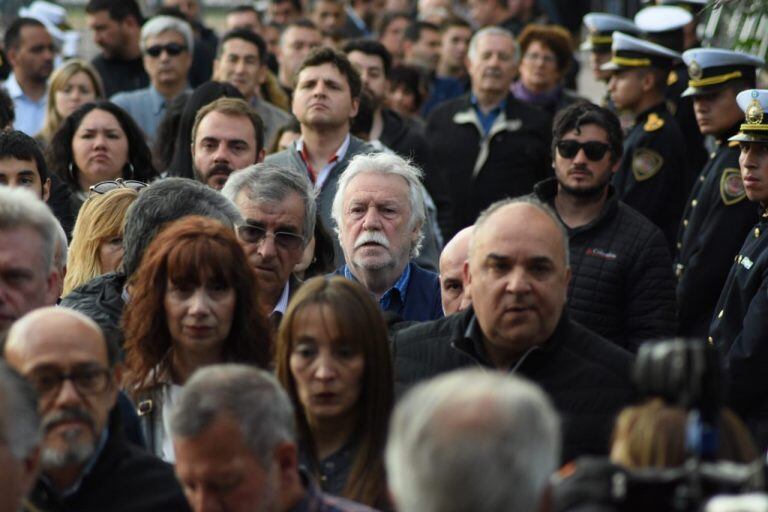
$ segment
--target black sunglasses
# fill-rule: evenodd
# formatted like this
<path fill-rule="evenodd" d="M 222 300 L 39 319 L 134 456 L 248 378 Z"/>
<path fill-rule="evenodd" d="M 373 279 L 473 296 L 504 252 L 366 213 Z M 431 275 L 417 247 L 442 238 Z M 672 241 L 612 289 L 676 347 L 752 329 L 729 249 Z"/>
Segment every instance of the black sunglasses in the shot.
<path fill-rule="evenodd" d="M 176 56 L 187 50 L 187 46 L 176 43 L 171 43 L 164 45 L 154 45 L 148 48 L 146 48 L 145 53 L 152 57 L 159 57 L 163 51 L 167 52 L 169 56 Z"/>
<path fill-rule="evenodd" d="M 304 237 L 298 234 L 289 232 L 281 231 L 271 233 L 262 227 L 250 224 L 243 224 L 237 227 L 237 232 L 241 240 L 247 243 L 251 243 L 258 244 L 262 242 L 271 235 L 276 245 L 286 250 L 293 251 L 299 249 L 302 245 L 304 241 Z"/>
<path fill-rule="evenodd" d="M 610 149 L 610 145 L 606 143 L 595 141 L 588 141 L 583 143 L 573 140 L 561 140 L 556 145 L 558 153 L 564 158 L 574 158 L 582 148 L 586 156 L 589 160 L 596 161 L 601 160 Z"/>
<path fill-rule="evenodd" d="M 124 180 L 120 177 L 114 180 L 103 181 L 91 186 L 89 189 L 89 197 L 95 194 L 102 195 L 119 188 L 128 188 L 138 192 L 142 189 L 147 187 L 149 184 L 136 180 Z"/>

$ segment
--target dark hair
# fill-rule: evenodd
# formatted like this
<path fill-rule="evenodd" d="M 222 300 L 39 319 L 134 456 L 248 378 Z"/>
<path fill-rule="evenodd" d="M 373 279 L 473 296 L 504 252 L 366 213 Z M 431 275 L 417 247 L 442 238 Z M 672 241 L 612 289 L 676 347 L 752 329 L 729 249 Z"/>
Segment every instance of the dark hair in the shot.
<path fill-rule="evenodd" d="M 0 159 L 7 158 L 13 158 L 19 160 L 31 160 L 35 161 L 38 173 L 41 181 L 42 186 L 49 177 L 49 173 L 43 153 L 37 142 L 31 137 L 20 131 L 15 130 L 7 131 L 0 130 Z"/>
<path fill-rule="evenodd" d="M 21 42 L 21 32 L 24 27 L 37 27 L 45 29 L 45 25 L 36 19 L 24 17 L 19 17 L 10 24 L 5 33 L 4 40 L 4 49 L 7 51 L 17 48 Z"/>
<path fill-rule="evenodd" d="M 257 111 L 247 102 L 241 98 L 219 98 L 204 106 L 196 113 L 191 135 L 193 143 L 194 143 L 198 128 L 203 119 L 210 113 L 215 112 L 230 116 L 241 116 L 247 118 L 253 126 L 256 152 L 259 153 L 264 147 L 264 123 Z"/>
<path fill-rule="evenodd" d="M 130 278 L 139 266 L 143 253 L 158 232 L 165 224 L 189 215 L 195 215 L 213 218 L 233 230 L 236 224 L 241 221 L 241 217 L 234 204 L 216 191 L 199 182 L 183 178 L 168 178 L 158 181 L 145 188 L 127 212 L 124 227 L 124 244 L 123 271 Z"/>
<path fill-rule="evenodd" d="M 94 14 L 101 11 L 107 11 L 111 19 L 117 21 L 122 21 L 129 17 L 133 17 L 140 27 L 144 22 L 144 17 L 136 0 L 90 0 L 84 11 L 89 14 Z"/>
<path fill-rule="evenodd" d="M 271 154 L 276 153 L 280 151 L 279 147 L 279 143 L 280 139 L 284 133 L 288 132 L 293 133 L 301 133 L 301 128 L 300 123 L 295 117 L 291 116 L 290 120 L 286 123 L 281 126 L 275 133 L 271 146 L 266 153 Z"/>
<path fill-rule="evenodd" d="M 153 164 L 151 152 L 145 140 L 143 133 L 131 116 L 120 107 L 108 101 L 98 101 L 84 104 L 63 120 L 62 124 L 54 135 L 47 150 L 47 158 L 51 172 L 55 173 L 75 191 L 79 187 L 76 175 L 79 171 L 74 163 L 72 144 L 75 133 L 86 116 L 93 110 L 102 110 L 111 114 L 116 118 L 126 136 L 128 143 L 128 163 L 132 166 L 133 170 L 129 167 L 123 168 L 123 178 L 149 182 L 159 176 Z"/>
<path fill-rule="evenodd" d="M 413 42 L 418 42 L 421 38 L 423 30 L 429 31 L 440 32 L 440 28 L 436 25 L 432 23 L 424 21 L 412 21 L 405 30 L 404 35 L 405 40 Z"/>
<path fill-rule="evenodd" d="M 270 0 L 269 3 L 272 4 L 291 3 L 295 10 L 299 12 L 303 12 L 303 6 L 302 8 L 301 0 Z"/>
<path fill-rule="evenodd" d="M 461 17 L 455 16 L 451 16 L 440 25 L 440 30 L 442 34 L 449 29 L 453 27 L 460 27 L 467 28 L 474 32 L 473 28 L 470 22 L 465 19 Z"/>
<path fill-rule="evenodd" d="M 313 463 L 317 464 L 317 453 L 310 426 L 298 395 L 296 384 L 289 363 L 296 341 L 295 332 L 303 312 L 312 307 L 321 307 L 324 322 L 334 322 L 338 330 L 340 342 L 349 346 L 353 352 L 363 354 L 364 370 L 360 382 L 360 393 L 357 405 L 359 412 L 356 430 L 350 435 L 356 442 L 350 470 L 342 495 L 353 500 L 378 508 L 386 502 L 386 488 L 382 461 L 389 417 L 393 404 L 393 373 L 386 326 L 381 311 L 369 292 L 356 282 L 339 276 L 329 277 L 316 277 L 305 282 L 292 298 L 279 329 L 275 361 L 277 378 L 289 394 L 294 405 L 300 441 L 306 446 Z"/>
<path fill-rule="evenodd" d="M 539 42 L 552 51 L 555 55 L 557 63 L 557 67 L 561 74 L 565 74 L 569 69 L 573 59 L 573 40 L 569 31 L 562 26 L 556 25 L 529 24 L 523 30 L 518 39 L 521 53 L 525 53 L 529 45 L 535 42 Z"/>
<path fill-rule="evenodd" d="M 177 135 L 182 115 L 186 104 L 192 92 L 186 91 L 180 94 L 166 105 L 166 111 L 158 127 L 153 148 L 153 155 L 155 168 L 161 170 L 166 170 L 170 165 L 176 150 Z"/>
<path fill-rule="evenodd" d="M 585 101 L 579 101 L 560 110 L 553 121 L 552 154 L 554 159 L 557 144 L 565 134 L 573 130 L 578 132 L 583 125 L 594 124 L 606 131 L 611 152 L 611 162 L 616 162 L 622 157 L 623 149 L 623 134 L 619 120 L 612 111 Z"/>
<path fill-rule="evenodd" d="M 160 232 L 149 246 L 138 270 L 136 279 L 132 280 L 131 299 L 126 308 L 123 321 L 125 336 L 126 363 L 131 372 L 131 392 L 140 392 L 156 386 L 161 378 L 171 371 L 172 358 L 168 356 L 175 350 L 169 329 L 164 303 L 168 282 L 178 285 L 195 287 L 212 283 L 221 288 L 232 288 L 235 293 L 235 303 L 231 326 L 222 347 L 222 362 L 236 362 L 267 367 L 271 359 L 270 327 L 259 308 L 257 280 L 244 252 L 233 231 L 215 220 L 198 216 L 189 216 L 171 224 Z"/>
<path fill-rule="evenodd" d="M 15 119 L 15 111 L 13 101 L 5 90 L 6 89 L 0 87 L 0 131 L 11 125 Z"/>
<path fill-rule="evenodd" d="M 325 2 L 337 5 L 345 5 L 345 0 L 308 0 L 308 4 L 309 12 L 312 13 L 314 12 L 316 7 L 318 3 L 323 2 Z"/>
<path fill-rule="evenodd" d="M 422 84 L 422 75 L 420 70 L 414 66 L 406 65 L 399 65 L 393 67 L 390 73 L 389 80 L 391 89 L 396 89 L 401 87 L 407 90 L 413 94 L 417 109 L 420 107 L 424 99 L 424 88 Z"/>
<path fill-rule="evenodd" d="M 314 30 L 320 32 L 320 30 L 315 23 L 310 20 L 304 18 L 300 18 L 293 21 L 289 23 L 283 27 L 281 32 L 280 39 L 281 43 L 284 35 L 289 29 L 294 28 L 302 28 L 310 30 Z"/>
<path fill-rule="evenodd" d="M 383 35 L 390 25 L 396 20 L 401 18 L 406 19 L 410 21 L 412 17 L 408 13 L 401 11 L 395 11 L 391 12 L 387 12 L 380 18 L 376 28 L 376 34 Z"/>
<path fill-rule="evenodd" d="M 368 39 L 356 39 L 346 43 L 343 49 L 344 53 L 348 55 L 352 52 L 357 51 L 370 56 L 376 56 L 380 58 L 382 62 L 385 76 L 388 76 L 391 69 L 392 59 L 391 55 L 384 45 L 377 41 Z"/>
<path fill-rule="evenodd" d="M 324 226 L 321 213 L 318 209 L 316 216 L 316 220 L 314 232 L 315 245 L 314 258 L 308 267 L 305 269 L 303 279 L 307 280 L 313 277 L 327 275 L 335 269 L 334 260 L 335 256 L 334 251 L 334 240 Z"/>
<path fill-rule="evenodd" d="M 193 91 L 184 108 L 179 122 L 174 154 L 167 172 L 167 176 L 174 176 L 195 179 L 192 157 L 190 149 L 192 141 L 191 135 L 197 111 L 218 98 L 227 97 L 244 98 L 241 92 L 234 86 L 228 83 L 210 81 L 200 85 Z"/>
<path fill-rule="evenodd" d="M 260 65 L 266 65 L 267 57 L 267 46 L 263 37 L 249 29 L 238 28 L 240 29 L 234 29 L 224 34 L 219 43 L 219 48 L 218 53 L 221 58 L 225 42 L 234 39 L 241 39 L 255 46 L 258 51 Z"/>
<path fill-rule="evenodd" d="M 297 75 L 306 68 L 319 66 L 325 64 L 330 64 L 337 68 L 347 80 L 352 98 L 359 98 L 362 88 L 362 84 L 360 76 L 356 69 L 352 65 L 345 54 L 328 47 L 323 47 L 313 50 L 302 63 L 298 71 Z"/>
<path fill-rule="evenodd" d="M 364 89 L 360 94 L 357 114 L 352 120 L 350 126 L 350 133 L 354 136 L 368 141 L 373 124 L 374 106 L 374 101 L 372 95 L 368 90 Z"/>
<path fill-rule="evenodd" d="M 226 14 L 241 13 L 248 12 L 255 13 L 261 21 L 261 17 L 259 11 L 250 4 L 241 4 L 231 8 Z"/>

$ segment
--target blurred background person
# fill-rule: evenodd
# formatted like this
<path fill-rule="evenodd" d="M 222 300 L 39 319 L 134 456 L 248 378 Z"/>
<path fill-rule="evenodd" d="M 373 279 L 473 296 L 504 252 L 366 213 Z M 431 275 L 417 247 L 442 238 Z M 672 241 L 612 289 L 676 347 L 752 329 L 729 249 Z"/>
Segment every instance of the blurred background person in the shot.
<path fill-rule="evenodd" d="M 279 65 L 278 74 L 279 83 L 286 93 L 292 97 L 295 84 L 296 76 L 302 63 L 312 50 L 321 46 L 323 35 L 319 28 L 309 20 L 298 20 L 292 22 L 284 28 L 281 34 L 277 57 Z"/>
<path fill-rule="evenodd" d="M 388 91 L 386 99 L 387 106 L 402 117 L 413 122 L 420 128 L 424 129 L 424 123 L 420 115 L 423 102 L 426 94 L 426 90 L 421 77 L 420 71 L 416 67 L 405 65 L 401 65 L 392 67 L 388 79 Z"/>
<path fill-rule="evenodd" d="M 81 59 L 74 59 L 66 62 L 52 74 L 49 85 L 45 119 L 41 131 L 37 134 L 36 139 L 43 147 L 47 146 L 64 119 L 85 103 L 104 99 L 104 88 L 100 77 L 94 67 Z"/>
<path fill-rule="evenodd" d="M 144 139 L 143 133 L 131 117 L 122 109 L 111 102 L 100 101 L 84 104 L 65 119 L 47 149 L 47 158 L 49 167 L 67 186 L 72 195 L 70 205 L 71 212 L 75 217 L 87 195 L 90 187 L 100 182 L 119 178 L 142 181 L 147 183 L 157 177 L 157 173 L 153 165 L 151 152 Z"/>
<path fill-rule="evenodd" d="M 294 116 L 289 122 L 278 129 L 271 145 L 267 150 L 267 154 L 273 154 L 287 149 L 296 141 L 301 137 L 301 129 L 299 121 Z"/>
<path fill-rule="evenodd" d="M 565 88 L 563 81 L 571 66 L 573 59 L 573 43 L 570 33 L 563 27 L 556 25 L 545 25 L 531 24 L 526 27 L 519 36 L 518 41 L 522 58 L 519 67 L 519 78 L 512 86 L 512 92 L 517 99 L 544 109 L 551 117 L 562 108 L 582 99 L 576 93 Z"/>
<path fill-rule="evenodd" d="M 461 82 L 466 90 L 469 85 L 469 77 L 466 65 L 466 60 L 469 47 L 469 43 L 473 34 L 473 30 L 471 24 L 463 18 L 454 17 L 447 20 L 440 26 L 442 42 L 440 57 L 436 71 L 438 76 L 449 77 L 453 78 Z"/>
<path fill-rule="evenodd" d="M 410 23 L 410 17 L 408 13 L 400 11 L 393 11 L 387 10 L 382 16 L 379 21 L 377 30 L 378 40 L 387 49 L 391 56 L 393 65 L 397 65 L 402 64 L 403 58 L 403 50 L 404 34 L 406 29 Z"/>
<path fill-rule="evenodd" d="M 124 219 L 129 206 L 134 202 L 139 194 L 135 186 L 141 182 L 131 182 L 125 186 L 114 182 L 105 182 L 101 185 L 113 188 L 106 192 L 98 192 L 99 186 L 94 187 L 95 192 L 85 201 L 78 215 L 73 232 L 67 262 L 67 273 L 64 279 L 64 287 L 62 295 L 66 295 L 77 287 L 100 275 L 117 270 L 122 262 L 123 249 L 122 240 Z"/>
<path fill-rule="evenodd" d="M 173 447 L 167 429 L 167 418 L 182 386 L 197 368 L 212 364 L 235 361 L 267 368 L 270 360 L 270 331 L 265 318 L 259 310 L 258 285 L 241 246 L 231 230 L 218 221 L 198 216 L 190 216 L 175 222 L 159 233 L 149 246 L 140 266 L 130 283 L 131 297 L 124 312 L 125 350 L 128 372 L 124 383 L 126 390 L 135 398 L 149 450 L 166 461 L 174 461 Z"/>
<path fill-rule="evenodd" d="M 276 370 L 278 379 L 288 392 L 295 406 L 301 456 L 313 473 L 318 476 L 323 490 L 381 509 L 389 509 L 383 463 L 383 453 L 389 416 L 393 401 L 393 378 L 386 327 L 381 312 L 369 293 L 358 284 L 340 277 L 317 277 L 305 283 L 291 302 L 279 330 L 276 352 Z"/>

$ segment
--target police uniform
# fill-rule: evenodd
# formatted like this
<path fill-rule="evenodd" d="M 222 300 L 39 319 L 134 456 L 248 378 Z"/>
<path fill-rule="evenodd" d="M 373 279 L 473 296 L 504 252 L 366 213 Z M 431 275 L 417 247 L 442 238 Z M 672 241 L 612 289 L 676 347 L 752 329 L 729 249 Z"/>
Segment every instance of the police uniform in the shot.
<path fill-rule="evenodd" d="M 613 184 L 619 199 L 642 213 L 662 230 L 670 247 L 674 244 L 677 230 L 687 192 L 685 186 L 686 166 L 685 141 L 677 124 L 663 101 L 636 116 L 634 125 L 624 139 L 624 153 L 618 170 L 613 177 Z M 668 69 L 674 61 L 680 59 L 680 54 L 658 45 L 616 31 L 613 36 L 613 55 L 611 61 L 601 67 L 605 70 L 616 71 L 626 69 L 649 68 Z"/>
<path fill-rule="evenodd" d="M 730 131 L 717 135 L 716 148 L 695 182 L 687 201 L 677 236 L 675 266 L 677 278 L 678 335 L 703 338 L 707 335 L 713 312 L 735 256 L 758 217 L 758 208 L 746 198 L 738 163 L 739 155 L 738 142 L 729 142 L 728 138 L 736 134 L 741 123 L 737 123 Z M 756 68 L 764 65 L 763 60 L 741 52 L 722 49 L 691 49 L 682 54 L 689 71 L 689 86 L 683 94 L 689 96 L 709 94 L 728 87 L 733 80 L 755 81 Z"/>
<path fill-rule="evenodd" d="M 703 136 L 697 126 L 691 97 L 681 96 L 688 85 L 689 78 L 686 65 L 681 61 L 673 66 L 668 76 L 666 97 L 668 109 L 674 116 L 683 133 L 686 143 L 688 167 L 687 186 L 689 190 L 708 158 Z M 638 12 L 634 19 L 636 26 L 644 35 L 646 39 L 677 52 L 684 51 L 684 27 L 693 21 L 693 17 L 689 9 L 671 5 L 660 5 L 645 8 Z"/>
<path fill-rule="evenodd" d="M 758 223 L 748 234 L 731 268 L 716 307 L 710 327 L 708 341 L 716 345 L 725 356 L 731 380 L 730 405 L 745 418 L 759 434 L 768 421 L 768 330 L 768 212 L 764 212 Z M 730 141 L 768 144 L 768 91 L 751 89 L 738 94 L 737 101 L 746 114 L 746 119 L 739 134 L 729 139 Z"/>

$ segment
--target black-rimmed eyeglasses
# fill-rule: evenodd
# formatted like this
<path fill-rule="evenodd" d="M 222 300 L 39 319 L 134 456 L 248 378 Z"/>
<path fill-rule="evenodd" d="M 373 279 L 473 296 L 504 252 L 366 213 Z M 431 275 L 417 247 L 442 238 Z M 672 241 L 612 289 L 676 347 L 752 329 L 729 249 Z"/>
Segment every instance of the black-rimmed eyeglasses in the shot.
<path fill-rule="evenodd" d="M 304 244 L 304 237 L 298 234 L 284 231 L 270 232 L 262 227 L 251 224 L 243 224 L 237 227 L 237 232 L 240 239 L 247 243 L 251 243 L 258 244 L 262 242 L 271 235 L 276 245 L 286 250 L 297 250 Z"/>
<path fill-rule="evenodd" d="M 114 180 L 103 181 L 89 187 L 89 197 L 94 194 L 102 195 L 119 188 L 128 188 L 137 191 L 137 192 L 148 186 L 148 184 L 137 180 L 123 180 L 121 177 Z"/>

